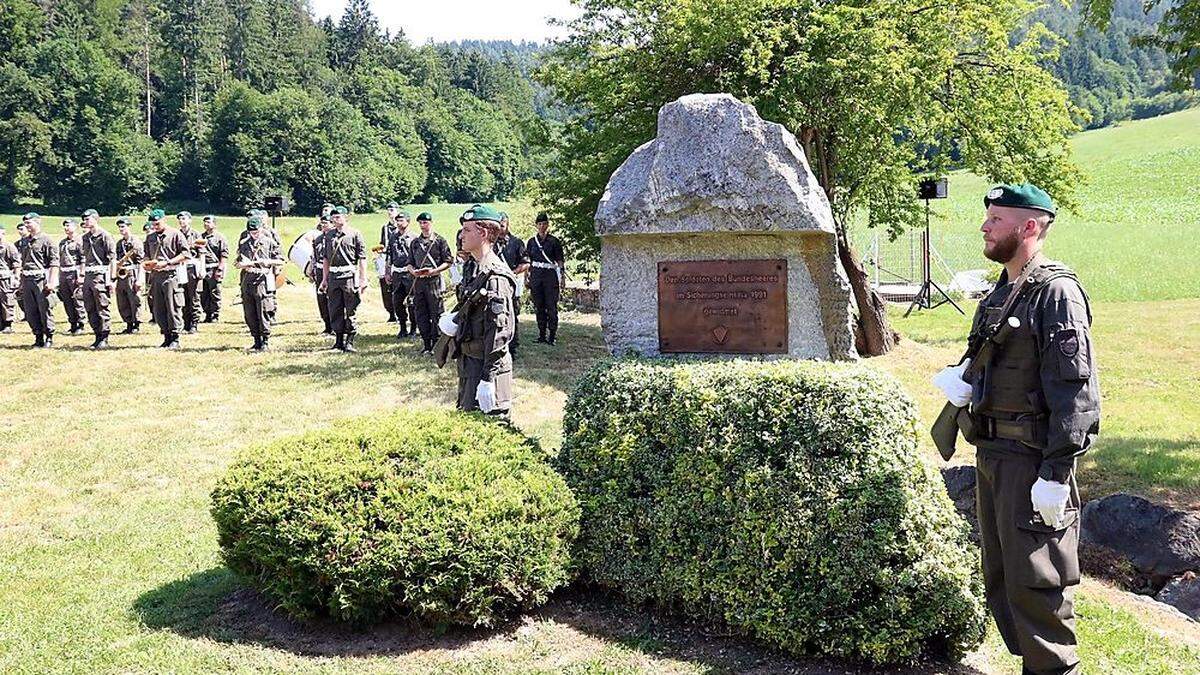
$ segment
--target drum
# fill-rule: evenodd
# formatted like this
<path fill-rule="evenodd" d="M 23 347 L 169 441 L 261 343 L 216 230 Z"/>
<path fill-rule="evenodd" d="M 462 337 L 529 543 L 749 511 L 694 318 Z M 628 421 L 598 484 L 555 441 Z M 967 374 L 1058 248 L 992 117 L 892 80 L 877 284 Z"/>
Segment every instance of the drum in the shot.
<path fill-rule="evenodd" d="M 374 259 L 374 264 L 377 275 L 380 278 L 385 278 L 388 274 L 387 258 L 381 254 Z"/>
<path fill-rule="evenodd" d="M 319 236 L 320 230 L 311 230 L 300 235 L 290 247 L 288 253 L 288 258 L 302 270 L 306 278 L 312 278 L 312 266 L 316 262 L 313 260 L 314 254 L 312 241 L 315 236 Z"/>

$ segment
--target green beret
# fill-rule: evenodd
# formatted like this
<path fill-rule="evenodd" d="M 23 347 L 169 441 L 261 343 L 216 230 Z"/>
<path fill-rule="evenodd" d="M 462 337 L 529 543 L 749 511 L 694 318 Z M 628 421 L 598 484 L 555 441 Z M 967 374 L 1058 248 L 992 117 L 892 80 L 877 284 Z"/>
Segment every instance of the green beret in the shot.
<path fill-rule="evenodd" d="M 260 229 L 263 225 L 263 221 L 261 217 L 257 216 L 252 216 L 247 220 L 246 225 L 246 229 L 249 231 L 256 231 Z"/>
<path fill-rule="evenodd" d="M 38 220 L 41 218 L 39 214 L 35 212 L 29 212 L 22 217 L 22 221 L 26 222 L 34 220 Z"/>
<path fill-rule="evenodd" d="M 497 210 L 490 206 L 480 205 L 464 213 L 463 216 L 464 220 L 485 220 L 494 221 L 498 223 L 502 220 L 502 214 Z"/>
<path fill-rule="evenodd" d="M 86 219 L 90 217 L 99 217 L 98 212 L 94 209 L 89 208 L 83 211 L 81 215 L 81 219 Z"/>
<path fill-rule="evenodd" d="M 211 215 L 205 215 L 202 220 L 204 222 L 215 222 L 216 220 L 216 216 L 209 214 Z"/>
<path fill-rule="evenodd" d="M 401 210 L 400 212 L 395 215 L 402 217 L 406 219 L 411 219 L 411 216 L 409 211 L 405 210 Z"/>
<path fill-rule="evenodd" d="M 544 212 L 540 212 L 537 216 L 535 222 L 540 223 L 544 222 L 548 223 L 549 221 L 548 215 Z"/>
<path fill-rule="evenodd" d="M 400 208 L 399 204 L 393 201 L 394 202 L 389 202 L 386 207 L 388 209 L 398 209 Z"/>
<path fill-rule="evenodd" d="M 985 195 L 984 200 L 985 207 L 995 205 L 999 206 L 1032 209 L 1047 213 L 1053 217 L 1056 213 L 1056 209 L 1049 195 L 1038 187 L 1028 183 L 1019 183 L 1021 184 L 1002 185 L 995 187 Z"/>
<path fill-rule="evenodd" d="M 417 217 L 417 221 L 433 221 L 434 218 L 430 212 L 421 212 Z"/>
<path fill-rule="evenodd" d="M 319 222 L 323 224 L 326 224 L 331 222 L 331 221 L 329 217 L 325 215 L 321 215 L 319 218 Z"/>
<path fill-rule="evenodd" d="M 501 220 L 508 220 L 509 218 L 508 214 L 504 211 L 500 211 L 499 214 L 500 214 Z"/>
<path fill-rule="evenodd" d="M 126 218 L 122 217 L 117 219 L 116 224 L 118 227 L 123 225 L 128 226 L 132 224 L 130 220 Z"/>
<path fill-rule="evenodd" d="M 344 206 L 339 206 L 333 207 L 332 213 L 336 214 L 347 215 L 349 214 L 349 210 Z"/>
<path fill-rule="evenodd" d="M 148 220 L 152 222 L 164 219 L 166 215 L 164 209 L 153 209 L 148 216 Z"/>
<path fill-rule="evenodd" d="M 80 224 L 76 220 L 68 218 L 63 220 L 62 224 L 64 227 L 68 225 L 76 225 Z"/>
<path fill-rule="evenodd" d="M 191 219 L 192 215 L 190 212 L 185 210 L 186 211 L 181 211 L 176 215 L 177 219 L 181 219 L 186 218 Z"/>

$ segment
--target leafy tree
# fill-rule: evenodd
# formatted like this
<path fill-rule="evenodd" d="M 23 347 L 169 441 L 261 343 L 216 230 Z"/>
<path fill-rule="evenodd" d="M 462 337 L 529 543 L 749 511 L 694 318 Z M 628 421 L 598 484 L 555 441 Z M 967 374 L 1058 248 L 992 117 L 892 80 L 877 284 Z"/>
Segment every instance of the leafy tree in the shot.
<path fill-rule="evenodd" d="M 1171 59 L 1175 86 L 1178 90 L 1200 86 L 1200 0 L 1174 0 L 1165 3 L 1160 0 L 1142 0 L 1143 9 L 1147 14 L 1165 8 L 1156 34 L 1146 36 L 1142 42 L 1160 47 L 1165 50 Z M 1108 27 L 1119 5 L 1119 0 L 1084 0 L 1082 4 L 1092 24 L 1102 29 Z"/>
<path fill-rule="evenodd" d="M 564 129 L 559 173 L 544 181 L 545 194 L 583 255 L 596 255 L 592 218 L 608 177 L 633 149 L 654 136 L 657 109 L 687 93 L 727 91 L 756 105 L 763 117 L 782 123 L 797 136 L 832 207 L 838 233 L 839 257 L 854 289 L 866 354 L 882 354 L 893 346 L 882 299 L 874 294 L 846 232 L 857 215 L 870 227 L 884 226 L 894 234 L 921 222 L 922 212 L 915 195 L 917 181 L 952 169 L 951 155 L 930 148 L 954 148 L 962 165 L 995 180 L 1033 180 L 1069 206 L 1080 174 L 1069 160 L 1068 135 L 1077 130 L 1063 86 L 1038 65 L 1053 55 L 1058 43 L 1051 33 L 1026 19 L 1040 4 L 1031 0 L 966 0 L 915 7 L 908 1 L 729 0 L 717 3 L 682 0 L 577 0 L 584 11 L 569 27 L 570 34 L 550 56 L 541 76 L 566 103 L 584 111 Z"/>

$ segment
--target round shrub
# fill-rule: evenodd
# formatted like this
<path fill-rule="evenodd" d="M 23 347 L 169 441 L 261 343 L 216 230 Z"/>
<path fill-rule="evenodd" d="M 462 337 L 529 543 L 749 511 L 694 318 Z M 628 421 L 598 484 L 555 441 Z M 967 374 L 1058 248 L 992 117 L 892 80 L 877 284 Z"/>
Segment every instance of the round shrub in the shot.
<path fill-rule="evenodd" d="M 918 454 L 915 405 L 894 379 L 864 365 L 785 361 L 690 362 L 626 359 L 601 362 L 578 383 L 567 404 L 560 467 L 583 510 L 576 557 L 587 579 L 619 590 L 635 601 L 649 600 L 679 608 L 694 617 L 719 621 L 792 652 L 847 657 L 884 665 L 909 662 L 936 655 L 959 657 L 982 642 L 985 620 L 977 558 L 968 544 L 966 523 L 956 514 L 936 470 Z"/>
<path fill-rule="evenodd" d="M 224 562 L 294 615 L 305 618 L 318 613 L 358 624 L 396 615 L 412 616 L 437 624 L 491 625 L 504 614 L 544 603 L 551 592 L 568 581 L 572 543 L 578 531 L 578 507 L 571 493 L 537 445 L 514 430 L 481 416 L 440 410 L 428 410 L 361 419 L 245 451 L 220 480 L 211 497 Z"/>

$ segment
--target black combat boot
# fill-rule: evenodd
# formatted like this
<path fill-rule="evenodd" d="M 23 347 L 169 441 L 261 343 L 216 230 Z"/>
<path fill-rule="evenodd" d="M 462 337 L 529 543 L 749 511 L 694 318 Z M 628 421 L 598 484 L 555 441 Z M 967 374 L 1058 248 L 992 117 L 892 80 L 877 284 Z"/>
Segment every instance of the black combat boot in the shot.
<path fill-rule="evenodd" d="M 131 330 L 130 331 L 131 334 L 138 334 L 140 331 L 140 322 L 135 322 L 132 326 Z"/>
<path fill-rule="evenodd" d="M 343 351 L 345 350 L 345 337 L 343 333 L 336 333 L 336 339 L 335 343 L 331 348 L 332 350 Z"/>
<path fill-rule="evenodd" d="M 12 332 L 11 321 L 0 326 L 0 334 L 11 334 Z"/>
<path fill-rule="evenodd" d="M 99 334 L 94 334 L 94 340 L 92 344 L 90 346 L 91 349 L 96 349 L 101 339 Z"/>
<path fill-rule="evenodd" d="M 552 345 L 556 345 L 556 331 L 551 330 L 546 344 Z"/>
<path fill-rule="evenodd" d="M 263 343 L 262 338 L 258 335 L 253 335 L 254 341 L 253 345 L 250 349 L 250 351 L 257 352 L 261 352 L 263 349 Z"/>
<path fill-rule="evenodd" d="M 178 350 L 181 346 L 179 340 L 179 333 L 171 333 L 164 347 L 169 350 Z"/>
<path fill-rule="evenodd" d="M 356 336 L 356 333 L 348 333 L 346 337 L 344 345 L 344 351 L 348 353 L 357 353 L 358 350 L 355 348 L 353 343 Z"/>
<path fill-rule="evenodd" d="M 72 336 L 76 336 L 81 334 L 84 332 L 81 324 L 72 324 L 68 333 L 68 334 Z"/>
<path fill-rule="evenodd" d="M 270 351 L 269 340 L 269 336 L 263 334 L 261 341 L 261 351 Z"/>
<path fill-rule="evenodd" d="M 109 347 L 108 342 L 109 332 L 103 332 L 98 335 L 96 343 L 94 344 L 92 348 L 98 350 L 105 349 Z"/>
<path fill-rule="evenodd" d="M 41 348 L 45 347 L 45 336 L 42 334 L 37 334 L 35 337 L 35 343 L 31 346 L 34 348 Z"/>
<path fill-rule="evenodd" d="M 53 333 L 46 333 L 44 337 L 43 347 L 48 349 L 53 347 Z"/>

